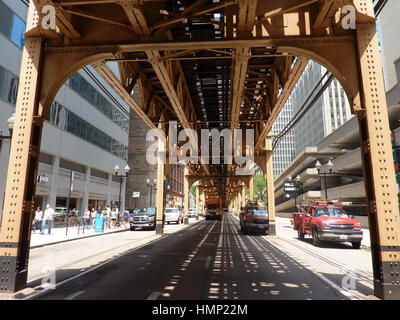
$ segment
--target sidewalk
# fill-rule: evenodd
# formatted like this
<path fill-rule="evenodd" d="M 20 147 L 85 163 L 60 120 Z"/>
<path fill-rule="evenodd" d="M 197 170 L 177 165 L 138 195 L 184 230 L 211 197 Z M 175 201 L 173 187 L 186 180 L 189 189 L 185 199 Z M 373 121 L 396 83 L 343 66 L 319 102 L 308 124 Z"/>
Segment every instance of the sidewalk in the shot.
<path fill-rule="evenodd" d="M 129 230 L 129 226 L 128 223 L 126 229 L 123 225 L 118 228 L 113 229 L 109 229 L 103 232 L 95 232 L 93 228 L 83 230 L 82 225 L 79 229 L 79 235 L 78 232 L 78 226 L 68 227 L 68 235 L 66 235 L 66 227 L 58 228 L 52 228 L 49 236 L 47 229 L 43 232 L 45 233 L 41 235 L 39 230 L 31 234 L 30 249 L 40 247 L 46 245 L 70 241 L 78 239 L 92 237 L 101 235 Z"/>

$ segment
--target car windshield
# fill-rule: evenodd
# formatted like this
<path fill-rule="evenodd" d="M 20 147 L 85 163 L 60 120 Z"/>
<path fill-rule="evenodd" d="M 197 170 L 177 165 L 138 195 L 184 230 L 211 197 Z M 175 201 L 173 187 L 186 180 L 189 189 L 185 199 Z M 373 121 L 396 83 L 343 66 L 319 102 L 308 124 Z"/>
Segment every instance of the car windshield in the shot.
<path fill-rule="evenodd" d="M 215 210 L 219 209 L 219 206 L 217 205 L 209 205 L 207 206 L 208 210 Z"/>
<path fill-rule="evenodd" d="M 165 211 L 165 213 L 174 213 L 178 212 L 178 208 L 167 208 Z"/>
<path fill-rule="evenodd" d="M 155 214 L 155 208 L 151 207 L 143 207 L 145 208 L 141 208 L 137 210 L 135 214 L 142 214 L 140 215 L 146 214 L 148 215 Z"/>
<path fill-rule="evenodd" d="M 267 215 L 268 213 L 267 209 L 255 209 L 251 208 L 253 209 L 248 209 L 247 214 L 250 215 Z"/>
<path fill-rule="evenodd" d="M 336 217 L 342 217 L 347 218 L 349 217 L 347 213 L 343 210 L 339 208 L 317 208 L 316 210 L 315 208 L 314 216 L 317 217 L 327 216 Z"/>

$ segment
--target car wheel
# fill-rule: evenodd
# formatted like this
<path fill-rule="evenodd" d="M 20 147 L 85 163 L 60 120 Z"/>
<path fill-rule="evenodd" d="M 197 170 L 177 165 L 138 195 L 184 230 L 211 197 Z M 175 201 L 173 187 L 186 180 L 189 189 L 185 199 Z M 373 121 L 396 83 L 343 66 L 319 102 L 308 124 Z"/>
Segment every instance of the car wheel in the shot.
<path fill-rule="evenodd" d="M 352 242 L 352 247 L 355 249 L 360 249 L 361 243 L 362 242 Z"/>
<path fill-rule="evenodd" d="M 135 227 L 132 227 L 131 225 L 130 230 L 131 231 L 135 231 Z"/>
<path fill-rule="evenodd" d="M 320 245 L 320 241 L 318 236 L 317 229 L 314 229 L 312 234 L 313 238 L 313 244 L 314 246 L 318 246 Z"/>
<path fill-rule="evenodd" d="M 304 240 L 304 238 L 305 234 L 300 231 L 300 229 L 298 229 L 298 239 L 300 240 Z"/>

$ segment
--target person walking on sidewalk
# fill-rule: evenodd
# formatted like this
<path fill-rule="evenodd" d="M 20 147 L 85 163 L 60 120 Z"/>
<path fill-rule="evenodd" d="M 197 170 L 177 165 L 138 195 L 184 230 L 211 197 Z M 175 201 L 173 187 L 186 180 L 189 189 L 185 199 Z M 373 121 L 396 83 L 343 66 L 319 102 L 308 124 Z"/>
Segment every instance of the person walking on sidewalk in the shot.
<path fill-rule="evenodd" d="M 86 208 L 84 213 L 83 220 L 84 222 L 83 227 L 87 229 L 89 229 L 90 224 L 91 214 L 90 210 L 87 208 Z"/>
<path fill-rule="evenodd" d="M 117 214 L 115 207 L 114 207 L 111 213 L 111 217 L 112 225 L 114 229 L 116 228 L 116 224 Z"/>
<path fill-rule="evenodd" d="M 40 206 L 38 206 L 36 211 L 35 214 L 34 221 L 33 232 L 35 233 L 37 228 L 40 232 L 42 227 L 43 213 Z"/>
<path fill-rule="evenodd" d="M 111 215 L 111 207 L 109 206 L 107 206 L 107 218 L 106 225 L 107 223 L 107 228 L 110 229 Z"/>
<path fill-rule="evenodd" d="M 49 203 L 46 205 L 46 209 L 43 215 L 43 219 L 42 223 L 41 234 L 44 234 L 44 230 L 47 226 L 48 230 L 48 234 L 51 234 L 51 229 L 55 214 L 53 207 L 52 209 Z"/>
<path fill-rule="evenodd" d="M 97 209 L 96 211 L 94 207 L 93 206 L 91 214 L 92 224 L 93 230 L 95 227 L 95 222 L 97 215 Z"/>

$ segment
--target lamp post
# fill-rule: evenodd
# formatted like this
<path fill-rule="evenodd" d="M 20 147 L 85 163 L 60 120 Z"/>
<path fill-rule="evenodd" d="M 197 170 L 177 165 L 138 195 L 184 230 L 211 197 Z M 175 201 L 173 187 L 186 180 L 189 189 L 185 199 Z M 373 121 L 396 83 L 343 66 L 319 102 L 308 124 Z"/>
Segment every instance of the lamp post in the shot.
<path fill-rule="evenodd" d="M 147 185 L 150 189 L 150 205 L 148 206 L 152 207 L 152 194 L 153 188 L 154 190 L 157 184 L 157 180 L 156 177 L 153 181 L 153 183 L 150 182 L 150 178 L 148 178 L 146 182 L 147 182 Z"/>
<path fill-rule="evenodd" d="M 125 174 L 119 174 L 120 169 L 117 163 L 114 168 L 115 175 L 118 177 L 120 177 L 120 181 L 119 198 L 118 206 L 119 208 L 119 212 L 121 212 L 121 196 L 122 180 L 125 176 L 125 178 L 129 175 L 130 171 L 130 168 L 128 164 L 125 166 L 124 170 Z"/>
<path fill-rule="evenodd" d="M 324 178 L 325 194 L 325 200 L 328 200 L 327 187 L 327 183 L 326 176 L 332 174 L 333 166 L 334 166 L 331 160 L 328 161 L 327 166 L 329 170 L 329 172 L 321 172 L 321 167 L 322 167 L 321 163 L 317 160 L 315 167 L 317 170 L 320 177 L 320 185 L 322 184 L 322 180 L 321 176 L 325 177 Z M 321 188 L 322 190 L 322 187 Z"/>
<path fill-rule="evenodd" d="M 9 132 L 9 135 L 3 135 L 3 133 L 4 132 L 0 131 L 0 140 L 5 139 L 11 139 L 12 137 L 13 130 L 14 126 L 15 118 L 15 114 L 13 113 L 11 117 L 7 119 L 7 124 Z"/>

